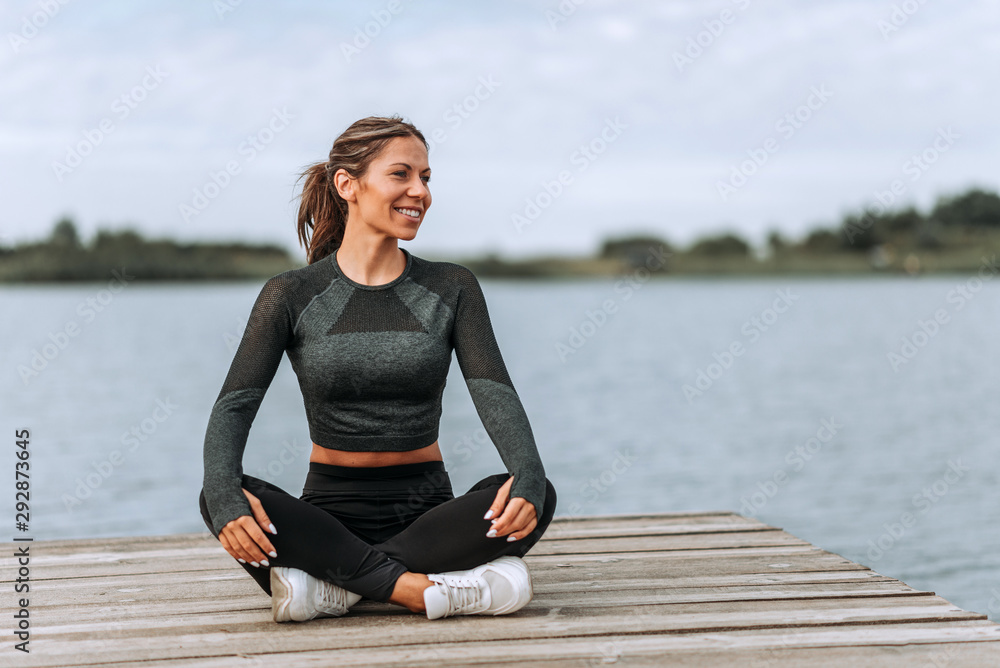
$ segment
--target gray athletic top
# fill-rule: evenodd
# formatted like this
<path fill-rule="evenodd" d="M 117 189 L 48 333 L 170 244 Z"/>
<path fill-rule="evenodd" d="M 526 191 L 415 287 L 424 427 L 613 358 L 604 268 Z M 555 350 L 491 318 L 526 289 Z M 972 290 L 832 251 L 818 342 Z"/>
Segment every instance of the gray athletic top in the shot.
<path fill-rule="evenodd" d="M 408 451 L 431 445 L 437 438 L 445 386 L 453 349 L 479 415 L 513 480 L 511 494 L 528 500 L 541 515 L 545 496 L 545 474 L 525 411 L 513 386 L 494 335 L 482 289 L 472 271 L 456 263 L 427 261 L 404 250 L 407 265 L 401 275 L 389 283 L 373 286 L 356 283 L 341 272 L 335 252 L 310 265 L 278 274 L 266 281 L 252 309 L 244 335 L 210 415 L 204 445 L 204 495 L 216 532 L 241 515 L 253 515 L 248 501 L 241 490 L 242 458 L 251 424 L 285 353 L 299 381 L 312 441 L 325 448 L 354 451 Z"/>

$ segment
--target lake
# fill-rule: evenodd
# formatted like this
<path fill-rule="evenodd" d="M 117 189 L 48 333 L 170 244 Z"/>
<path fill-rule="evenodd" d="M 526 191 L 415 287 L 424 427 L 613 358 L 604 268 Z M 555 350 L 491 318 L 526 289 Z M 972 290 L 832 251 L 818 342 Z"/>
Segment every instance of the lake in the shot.
<path fill-rule="evenodd" d="M 559 493 L 558 515 L 726 509 L 753 516 L 818 545 L 1000 621 L 1000 415 L 997 410 L 1000 358 L 1000 283 L 986 273 L 927 277 L 647 279 L 644 274 L 562 282 L 482 280 L 498 341 L 533 428 L 547 473 Z M 31 430 L 31 534 L 35 540 L 205 531 L 196 503 L 202 476 L 202 446 L 207 422 L 261 282 L 243 283 L 153 284 L 50 286 L 0 287 L 2 310 L 0 365 L 7 375 L 0 392 L 7 461 L 14 463 L 16 429 Z M 268 391 L 249 437 L 243 469 L 298 495 L 305 475 L 310 442 L 300 390 L 286 357 Z M 505 470 L 484 431 L 454 359 L 445 393 L 440 442 L 457 495 L 487 474 Z M 15 535 L 12 484 L 1 496 Z"/>

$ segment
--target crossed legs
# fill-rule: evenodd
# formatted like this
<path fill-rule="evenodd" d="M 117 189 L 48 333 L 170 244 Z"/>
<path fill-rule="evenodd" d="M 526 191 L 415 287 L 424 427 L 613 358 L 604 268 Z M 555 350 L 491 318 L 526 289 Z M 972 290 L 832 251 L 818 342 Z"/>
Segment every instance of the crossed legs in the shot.
<path fill-rule="evenodd" d="M 270 566 L 284 566 L 299 569 L 375 601 L 396 603 L 416 612 L 423 611 L 422 591 L 431 584 L 424 574 L 470 569 L 505 555 L 523 557 L 541 537 L 553 517 L 557 494 L 548 480 L 545 506 L 532 533 L 518 541 L 507 542 L 505 537 L 486 537 L 491 523 L 482 517 L 509 476 L 505 473 L 484 477 L 464 494 L 444 502 L 426 511 L 399 533 L 382 542 L 371 545 L 354 534 L 334 515 L 294 496 L 267 481 L 244 474 L 242 485 L 260 500 L 278 533 L 268 536 L 279 556 L 269 559 Z M 240 564 L 267 594 L 271 594 L 269 568 Z M 202 493 L 198 498 L 203 518 L 216 538 Z"/>

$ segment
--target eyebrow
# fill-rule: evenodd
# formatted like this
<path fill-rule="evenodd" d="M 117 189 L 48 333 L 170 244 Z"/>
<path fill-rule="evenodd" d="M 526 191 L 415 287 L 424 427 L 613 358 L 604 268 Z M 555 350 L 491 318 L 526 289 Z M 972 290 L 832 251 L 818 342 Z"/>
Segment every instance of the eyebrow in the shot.
<path fill-rule="evenodd" d="M 390 164 L 390 168 L 391 166 L 400 165 L 405 167 L 408 169 L 412 169 L 412 166 L 406 163 L 401 162 Z M 431 171 L 430 167 L 428 167 L 421 171 L 425 171 L 427 172 Z"/>

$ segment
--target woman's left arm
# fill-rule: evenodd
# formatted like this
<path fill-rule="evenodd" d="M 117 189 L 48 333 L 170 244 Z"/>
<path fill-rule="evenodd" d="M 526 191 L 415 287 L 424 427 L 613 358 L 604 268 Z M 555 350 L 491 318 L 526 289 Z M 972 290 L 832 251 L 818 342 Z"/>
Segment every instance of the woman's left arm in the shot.
<path fill-rule="evenodd" d="M 483 425 L 512 477 L 501 487 L 491 508 L 495 513 L 485 519 L 498 518 L 494 525 L 497 537 L 512 535 L 521 539 L 533 530 L 542 511 L 546 492 L 545 473 L 525 410 L 513 386 L 498 346 L 491 323 L 484 295 L 477 279 L 471 271 L 459 265 L 457 280 L 461 289 L 458 300 L 452 341 L 460 367 Z"/>

